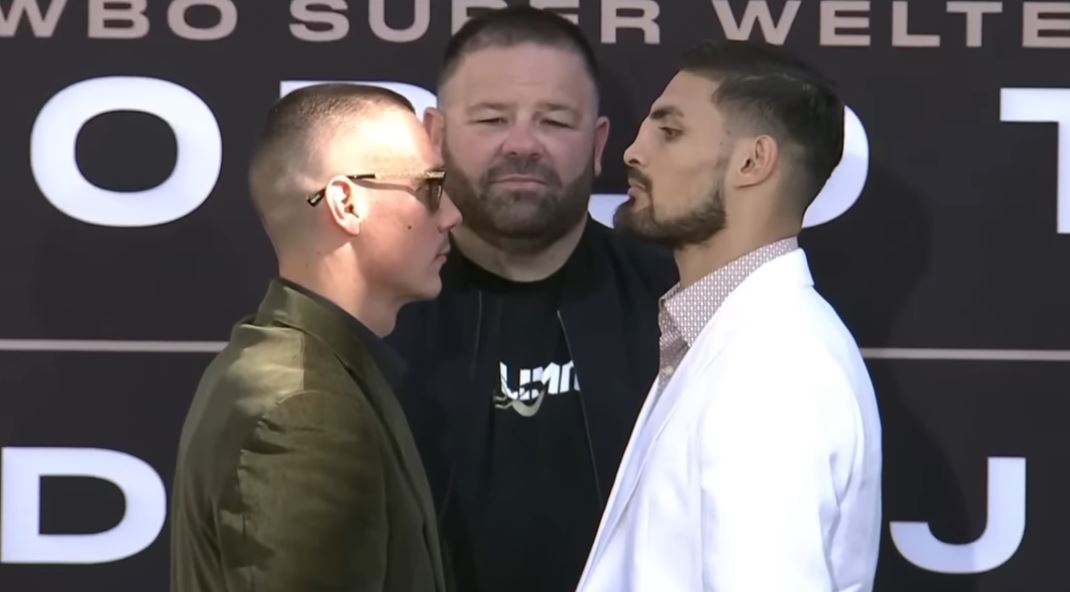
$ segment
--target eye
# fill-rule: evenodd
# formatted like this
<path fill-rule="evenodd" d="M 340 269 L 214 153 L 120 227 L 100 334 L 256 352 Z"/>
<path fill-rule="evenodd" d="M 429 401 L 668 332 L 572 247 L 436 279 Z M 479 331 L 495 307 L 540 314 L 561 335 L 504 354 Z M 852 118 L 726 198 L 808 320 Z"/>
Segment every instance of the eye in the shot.
<path fill-rule="evenodd" d="M 443 193 L 443 179 L 439 178 L 423 179 L 415 184 L 414 190 L 414 194 L 429 210 L 433 212 L 437 210 Z"/>
<path fill-rule="evenodd" d="M 501 117 L 485 117 L 487 118 L 476 119 L 475 123 L 483 125 L 500 125 L 505 123 L 505 118 Z"/>
<path fill-rule="evenodd" d="M 557 120 L 546 119 L 548 120 L 544 120 L 545 124 L 552 127 L 563 128 L 569 128 L 573 127 L 570 124 Z"/>
<path fill-rule="evenodd" d="M 677 129 L 665 126 L 661 126 L 659 129 L 666 140 L 673 140 L 679 137 L 682 133 L 682 131 Z"/>

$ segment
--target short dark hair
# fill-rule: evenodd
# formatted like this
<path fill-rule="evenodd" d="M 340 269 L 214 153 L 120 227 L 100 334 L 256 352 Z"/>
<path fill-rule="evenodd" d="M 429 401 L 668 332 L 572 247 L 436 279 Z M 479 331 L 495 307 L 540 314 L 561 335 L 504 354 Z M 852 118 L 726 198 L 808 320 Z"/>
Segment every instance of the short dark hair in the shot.
<path fill-rule="evenodd" d="M 363 117 L 371 118 L 385 110 L 393 109 L 415 112 L 411 103 L 399 93 L 378 86 L 343 83 L 325 83 L 304 87 L 293 91 L 276 101 L 269 110 L 260 136 L 254 143 L 248 169 L 248 177 L 254 205 L 272 240 L 284 236 L 287 217 L 284 213 L 275 211 L 288 205 L 278 200 L 303 204 L 302 195 L 287 195 L 298 177 L 309 174 L 307 170 L 309 160 L 322 149 L 331 134 L 343 132 Z"/>
<path fill-rule="evenodd" d="M 718 107 L 745 118 L 776 138 L 781 144 L 790 143 L 799 157 L 800 170 L 806 177 L 801 187 L 804 206 L 809 207 L 842 157 L 844 138 L 844 104 L 838 96 L 832 83 L 811 67 L 777 47 L 755 41 L 704 41 L 686 52 L 681 60 L 680 70 L 705 77 L 719 83 L 712 100 Z"/>
<path fill-rule="evenodd" d="M 514 5 L 506 8 L 486 11 L 466 22 L 451 38 L 447 45 L 438 80 L 439 92 L 454 73 L 463 57 L 473 52 L 490 47 L 510 47 L 526 43 L 571 50 L 580 54 L 597 92 L 600 70 L 593 48 L 577 25 L 560 15 L 551 11 L 539 9 L 526 5 Z"/>
<path fill-rule="evenodd" d="M 404 96 L 383 87 L 343 83 L 325 83 L 312 85 L 294 90 L 275 102 L 269 110 L 263 127 L 263 131 L 254 151 L 254 156 L 263 149 L 283 141 L 293 141 L 315 133 L 319 127 L 336 121 L 340 118 L 362 113 L 374 108 L 393 107 L 415 112 L 414 107 Z"/>

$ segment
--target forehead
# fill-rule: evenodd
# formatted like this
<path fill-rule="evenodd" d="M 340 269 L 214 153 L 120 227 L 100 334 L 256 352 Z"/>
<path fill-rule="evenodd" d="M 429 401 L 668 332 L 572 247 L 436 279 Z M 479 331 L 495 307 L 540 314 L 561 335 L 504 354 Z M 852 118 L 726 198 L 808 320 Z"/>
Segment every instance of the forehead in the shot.
<path fill-rule="evenodd" d="M 717 88 L 717 83 L 707 78 L 686 72 L 680 72 L 671 80 L 662 93 L 651 106 L 650 116 L 657 119 L 670 118 L 692 123 L 717 122 L 721 120 L 721 114 L 712 100 Z"/>
<path fill-rule="evenodd" d="M 596 89 L 583 59 L 577 51 L 566 48 L 527 43 L 507 47 L 491 46 L 473 51 L 462 57 L 453 76 L 447 85 L 448 92 L 459 99 L 463 107 L 483 102 L 516 103 L 545 101 L 566 102 L 579 106 L 592 104 L 596 99 Z"/>

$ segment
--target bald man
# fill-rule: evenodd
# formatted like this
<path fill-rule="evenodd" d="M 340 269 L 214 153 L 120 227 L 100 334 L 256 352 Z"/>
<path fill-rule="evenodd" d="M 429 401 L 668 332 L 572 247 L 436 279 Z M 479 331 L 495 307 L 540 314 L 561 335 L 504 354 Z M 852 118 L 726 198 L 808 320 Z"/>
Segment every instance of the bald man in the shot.
<path fill-rule="evenodd" d="M 172 548 L 171 591 L 178 592 L 440 591 L 445 589 L 434 511 L 422 465 L 393 389 L 399 378 L 399 363 L 380 339 L 392 330 L 399 307 L 408 302 L 436 297 L 441 288 L 439 272 L 449 247 L 448 233 L 461 216 L 442 190 L 442 164 L 408 102 L 390 90 L 354 85 L 317 85 L 290 93 L 273 105 L 251 160 L 250 183 L 254 203 L 277 255 L 280 276 L 270 283 L 257 312 L 234 326 L 228 346 L 208 366 L 193 400 L 181 436 L 171 507 Z"/>

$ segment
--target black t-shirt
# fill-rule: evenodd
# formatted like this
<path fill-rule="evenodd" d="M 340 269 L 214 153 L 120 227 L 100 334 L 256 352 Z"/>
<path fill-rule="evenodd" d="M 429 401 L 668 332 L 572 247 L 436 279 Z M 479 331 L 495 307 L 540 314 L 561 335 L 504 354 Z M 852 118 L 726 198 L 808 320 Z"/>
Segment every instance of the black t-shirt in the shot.
<path fill-rule="evenodd" d="M 462 527 L 470 557 L 456 557 L 459 590 L 482 592 L 575 591 L 601 516 L 581 395 L 581 377 L 577 376 L 558 309 L 561 286 L 560 272 L 539 282 L 518 283 L 505 280 L 468 263 L 480 289 L 501 302 L 498 342 L 499 375 L 493 397 L 487 404 L 493 406 L 481 474 L 477 488 L 482 507 L 465 509 Z"/>

